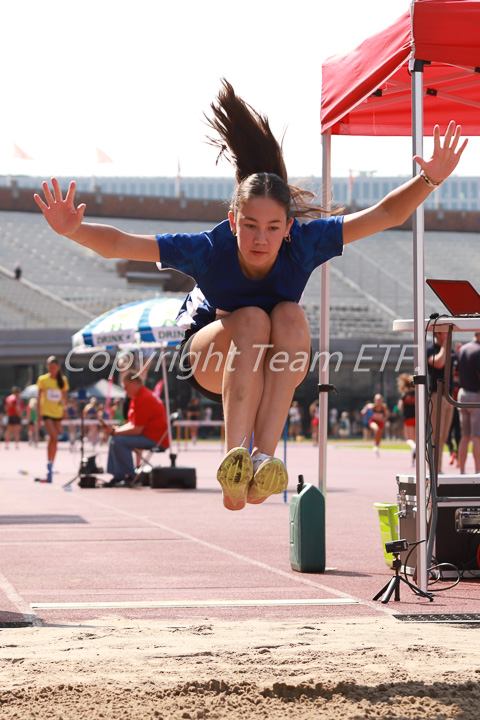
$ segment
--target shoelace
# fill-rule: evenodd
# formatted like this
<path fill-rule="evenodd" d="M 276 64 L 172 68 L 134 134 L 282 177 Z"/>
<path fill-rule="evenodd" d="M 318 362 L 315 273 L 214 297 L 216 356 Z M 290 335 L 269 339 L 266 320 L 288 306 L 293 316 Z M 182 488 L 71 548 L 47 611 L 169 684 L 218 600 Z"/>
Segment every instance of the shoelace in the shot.
<path fill-rule="evenodd" d="M 270 459 L 271 456 L 268 455 L 263 453 L 257 452 L 252 457 L 252 458 L 254 473 L 258 470 L 258 468 L 265 460 Z"/>

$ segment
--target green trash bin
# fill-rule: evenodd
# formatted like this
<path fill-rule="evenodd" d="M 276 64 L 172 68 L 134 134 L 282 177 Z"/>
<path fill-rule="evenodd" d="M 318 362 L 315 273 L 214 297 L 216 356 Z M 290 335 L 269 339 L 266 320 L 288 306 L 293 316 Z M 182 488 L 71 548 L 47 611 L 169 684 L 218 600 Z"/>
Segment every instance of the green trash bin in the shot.
<path fill-rule="evenodd" d="M 380 523 L 380 528 L 382 544 L 386 564 L 391 568 L 393 567 L 393 555 L 385 551 L 385 543 L 398 540 L 398 509 L 397 504 L 387 503 L 374 503 L 374 508 L 378 511 Z"/>

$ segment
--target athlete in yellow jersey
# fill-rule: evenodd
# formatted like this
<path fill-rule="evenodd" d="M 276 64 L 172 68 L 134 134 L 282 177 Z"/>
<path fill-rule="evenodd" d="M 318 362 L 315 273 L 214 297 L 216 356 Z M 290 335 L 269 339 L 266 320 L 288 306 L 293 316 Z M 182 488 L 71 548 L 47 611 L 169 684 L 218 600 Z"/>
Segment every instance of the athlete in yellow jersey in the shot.
<path fill-rule="evenodd" d="M 37 384 L 39 388 L 38 405 L 39 409 L 38 416 L 38 424 L 43 420 L 48 437 L 47 452 L 47 482 L 52 482 L 53 465 L 56 455 L 58 438 L 61 428 L 61 423 L 67 403 L 67 392 L 69 388 L 68 381 L 62 374 L 60 365 L 55 356 L 50 356 L 47 360 L 47 373 L 38 377 Z"/>

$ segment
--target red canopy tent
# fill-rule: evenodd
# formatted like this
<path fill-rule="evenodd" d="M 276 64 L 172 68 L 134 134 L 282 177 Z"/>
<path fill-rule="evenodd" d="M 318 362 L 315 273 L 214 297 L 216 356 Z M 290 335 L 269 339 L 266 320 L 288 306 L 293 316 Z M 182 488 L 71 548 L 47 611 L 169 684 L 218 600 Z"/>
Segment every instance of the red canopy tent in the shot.
<path fill-rule="evenodd" d="M 445 127 L 451 119 L 462 125 L 463 135 L 480 135 L 480 0 L 413 0 L 409 10 L 388 28 L 366 40 L 354 50 L 344 55 L 329 58 L 322 66 L 322 91 L 321 112 L 323 155 L 323 202 L 326 207 L 331 194 L 330 171 L 331 135 L 394 136 L 413 135 L 413 155 L 423 156 L 423 135 L 431 135 L 435 123 Z M 424 281 L 424 232 L 423 209 L 422 205 L 413 216 L 414 245 L 414 292 L 415 304 L 414 331 L 416 350 L 415 364 L 417 376 L 426 376 L 424 324 L 425 310 Z M 426 482 L 426 462 L 420 451 L 417 456 L 417 539 L 426 538 L 427 524 L 425 494 Z M 320 352 L 329 352 L 329 264 L 322 266 L 322 279 Z M 327 392 L 320 392 L 319 485 L 326 489 Z M 418 384 L 417 389 L 417 447 L 425 448 L 425 385 Z M 418 576 L 421 589 L 427 590 L 427 552 L 425 543 L 418 547 Z M 328 367 L 320 370 L 320 388 L 328 388 Z M 414 164 L 413 175 L 419 171 L 419 167 Z"/>
<path fill-rule="evenodd" d="M 411 11 L 404 14 L 390 27 L 364 41 L 358 48 L 347 54 L 330 58 L 322 65 L 322 104 L 321 111 L 322 131 L 340 135 L 395 136 L 410 135 L 412 131 L 412 116 L 411 79 L 409 64 L 411 58 L 430 62 L 424 68 L 423 114 L 425 134 L 430 135 L 435 124 L 446 125 L 454 117 L 462 126 L 464 135 L 480 135 L 480 3 L 476 0 L 416 0 L 411 7 Z"/>

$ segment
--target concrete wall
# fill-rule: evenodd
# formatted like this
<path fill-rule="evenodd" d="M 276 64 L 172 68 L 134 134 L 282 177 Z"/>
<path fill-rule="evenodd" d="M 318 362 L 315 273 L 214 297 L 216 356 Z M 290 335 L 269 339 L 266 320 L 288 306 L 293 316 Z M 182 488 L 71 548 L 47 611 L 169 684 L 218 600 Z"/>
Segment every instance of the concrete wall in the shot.
<path fill-rule="evenodd" d="M 85 203 L 87 207 L 87 216 L 92 217 L 106 217 L 178 220 L 191 220 L 198 221 L 219 222 L 225 219 L 227 214 L 227 206 L 223 201 L 176 198 L 159 198 L 128 195 L 122 196 L 80 192 L 76 196 L 76 201 Z M 11 188 L 0 187 L 0 210 L 27 212 L 40 212 L 33 198 L 34 191 L 41 195 L 41 188 L 29 189 L 18 188 L 13 182 Z"/>
<path fill-rule="evenodd" d="M 77 201 L 86 203 L 88 217 L 131 218 L 219 222 L 225 219 L 227 214 L 227 203 L 219 200 L 204 200 L 180 198 L 169 198 L 127 195 L 107 195 L 99 193 L 91 193 L 79 192 L 76 196 Z M 450 211 L 440 209 L 438 210 L 425 210 L 425 230 L 440 231 L 480 232 L 480 213 L 475 211 Z M 11 187 L 0 187 L 0 210 L 28 212 L 39 211 L 33 197 L 34 192 L 40 192 L 41 188 L 28 189 L 20 188 L 13 182 Z M 411 219 L 401 226 L 401 229 L 411 229 Z"/>

